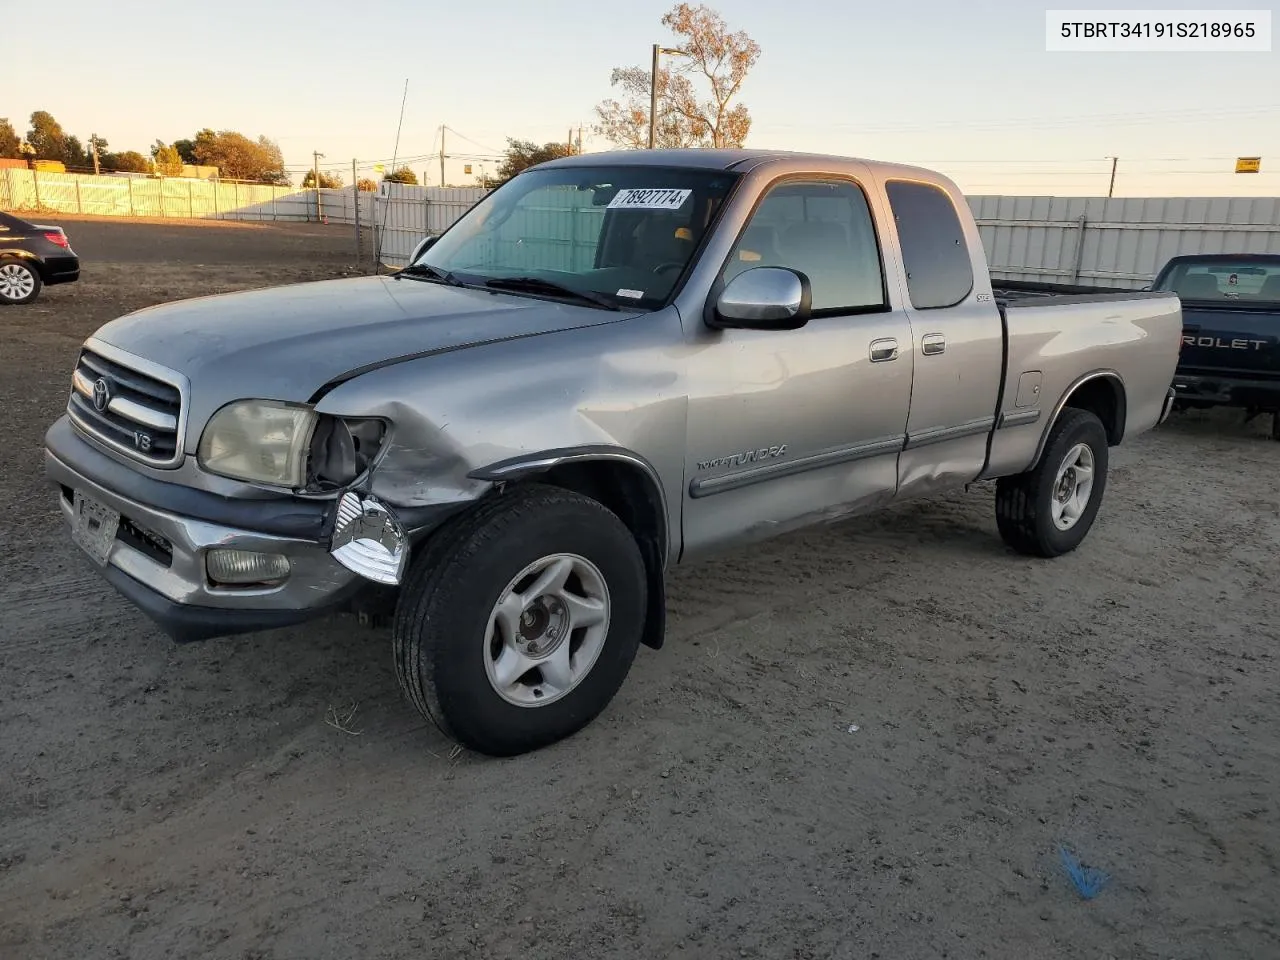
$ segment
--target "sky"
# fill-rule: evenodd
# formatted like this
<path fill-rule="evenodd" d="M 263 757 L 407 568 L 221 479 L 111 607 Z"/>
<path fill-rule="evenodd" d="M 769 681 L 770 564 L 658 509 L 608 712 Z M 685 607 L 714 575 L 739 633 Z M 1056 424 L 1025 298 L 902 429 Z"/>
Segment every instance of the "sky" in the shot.
<path fill-rule="evenodd" d="M 613 66 L 648 65 L 652 43 L 674 44 L 660 20 L 675 0 L 632 0 L 611 9 L 603 0 L 487 0 L 483 4 L 320 0 L 222 0 L 217 4 L 61 0 L 54 26 L 46 3 L 0 0 L 5 34 L 29 40 L 7 46 L 0 110 L 23 135 L 32 111 L 44 108 L 84 142 L 95 131 L 115 149 L 146 151 L 157 138 L 172 142 L 206 126 L 275 138 L 298 179 L 321 151 L 320 166 L 350 181 L 353 157 L 366 177 L 376 162 L 406 157 L 419 177 L 440 184 L 440 130 L 445 125 L 446 181 L 466 185 L 486 166 L 492 172 L 508 139 L 562 141 L 580 126 L 587 152 L 611 146 L 591 131 L 595 103 L 614 94 L 609 82 Z M 762 55 L 740 92 L 754 119 L 746 146 L 823 152 L 927 165 L 953 177 L 968 194 L 1106 195 L 1113 156 L 1116 160 L 1115 196 L 1277 196 L 1280 188 L 1280 53 L 1046 53 L 1045 7 L 1025 0 L 854 4 L 839 0 L 714 0 L 709 4 L 762 45 Z M 1258 2 L 1163 2 L 1161 9 L 1264 9 Z M 1260 174 L 1234 174 L 1236 156 L 1262 156 Z M 1128 9 L 1094 0 L 1088 10 Z"/>

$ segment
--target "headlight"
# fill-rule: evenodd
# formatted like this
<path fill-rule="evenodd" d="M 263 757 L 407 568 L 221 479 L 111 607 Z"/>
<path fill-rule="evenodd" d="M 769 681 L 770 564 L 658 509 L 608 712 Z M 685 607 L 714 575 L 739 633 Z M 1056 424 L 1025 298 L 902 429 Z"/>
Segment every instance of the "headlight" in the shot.
<path fill-rule="evenodd" d="M 202 468 L 210 472 L 231 478 L 299 489 L 306 484 L 307 449 L 318 418 L 310 408 L 268 400 L 246 400 L 227 405 L 216 412 L 205 428 L 198 447 L 198 460 Z"/>

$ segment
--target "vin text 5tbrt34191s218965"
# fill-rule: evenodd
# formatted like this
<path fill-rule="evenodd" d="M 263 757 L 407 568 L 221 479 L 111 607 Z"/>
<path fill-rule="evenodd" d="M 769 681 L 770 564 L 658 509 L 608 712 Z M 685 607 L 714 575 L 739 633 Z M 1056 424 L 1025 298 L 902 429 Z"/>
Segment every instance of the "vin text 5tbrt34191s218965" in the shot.
<path fill-rule="evenodd" d="M 339 608 L 390 612 L 396 673 L 410 702 L 464 745 L 495 755 L 519 753 L 559 740 L 590 722 L 618 691 L 640 646 L 663 645 L 666 572 L 717 551 L 984 479 L 995 479 L 998 531 L 1017 552 L 1049 558 L 1076 548 L 1092 525 L 1106 486 L 1109 449 L 1155 426 L 1168 414 L 1182 333 L 1178 296 L 1156 291 L 1006 300 L 991 284 L 975 222 L 953 182 L 928 170 L 886 163 L 776 152 L 696 150 L 581 155 L 533 167 L 494 191 L 393 275 L 328 281 L 165 304 L 111 321 L 83 344 L 65 413 L 47 432 L 47 469 L 76 542 L 119 591 L 178 639 L 197 639 L 297 623 Z"/>

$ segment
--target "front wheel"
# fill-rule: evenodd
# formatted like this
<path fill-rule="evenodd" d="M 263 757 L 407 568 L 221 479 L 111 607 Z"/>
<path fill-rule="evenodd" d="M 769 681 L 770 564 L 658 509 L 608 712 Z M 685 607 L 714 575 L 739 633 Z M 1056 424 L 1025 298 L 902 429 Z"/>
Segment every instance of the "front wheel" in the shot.
<path fill-rule="evenodd" d="M 996 499 L 997 526 L 1002 538 L 1011 548 L 1023 554 L 1051 558 L 1073 551 L 1084 539 L 1094 522 L 1106 485 L 1109 448 L 1105 429 L 1096 414 L 1081 409 L 1067 408 L 1052 428 L 1042 458 L 1031 471 L 997 480 Z"/>
<path fill-rule="evenodd" d="M 410 569 L 392 625 L 397 675 L 408 698 L 448 736 L 481 753 L 504 757 L 540 748 L 571 735 L 593 720 L 610 702 L 622 684 L 636 655 L 644 624 L 648 584 L 637 541 L 617 516 L 595 500 L 553 487 L 530 487 L 499 495 L 441 531 Z"/>

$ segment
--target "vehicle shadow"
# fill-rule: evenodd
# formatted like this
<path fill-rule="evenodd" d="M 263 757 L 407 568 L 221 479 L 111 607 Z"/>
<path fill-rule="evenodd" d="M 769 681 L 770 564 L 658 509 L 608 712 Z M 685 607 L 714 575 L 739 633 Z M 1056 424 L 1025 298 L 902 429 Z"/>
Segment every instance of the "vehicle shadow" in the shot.
<path fill-rule="evenodd" d="M 1187 409 L 1173 412 L 1165 423 L 1156 428 L 1157 434 L 1182 435 L 1189 437 L 1218 439 L 1225 442 L 1252 441 L 1271 441 L 1272 414 L 1266 413 L 1260 414 L 1252 419 L 1248 419 L 1245 411 L 1241 409 L 1222 407 L 1205 409 Z"/>

